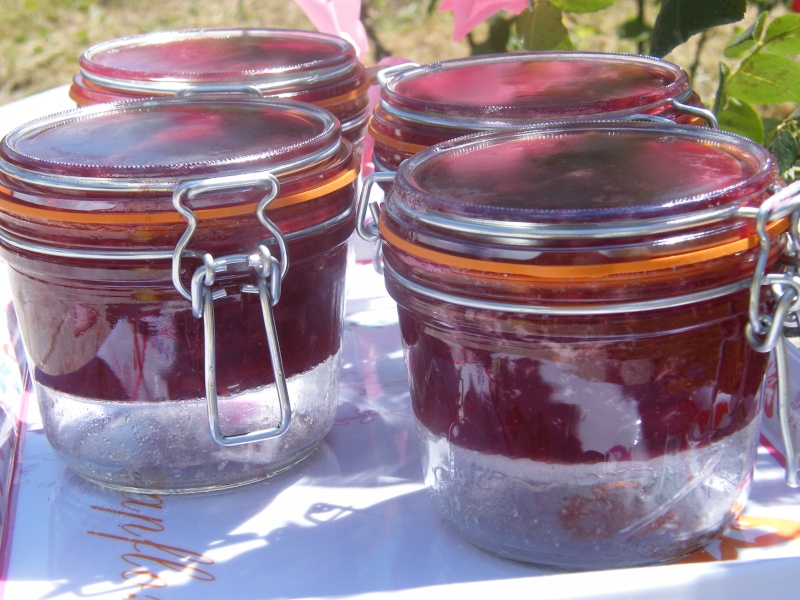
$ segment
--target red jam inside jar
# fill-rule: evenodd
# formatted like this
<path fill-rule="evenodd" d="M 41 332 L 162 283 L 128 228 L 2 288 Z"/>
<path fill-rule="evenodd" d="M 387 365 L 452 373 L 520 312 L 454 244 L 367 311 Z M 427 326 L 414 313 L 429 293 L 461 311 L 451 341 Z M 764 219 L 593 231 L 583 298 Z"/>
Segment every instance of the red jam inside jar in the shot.
<path fill-rule="evenodd" d="M 258 480 L 291 466 L 312 452 L 331 426 L 336 404 L 348 238 L 354 229 L 354 189 L 358 166 L 336 120 L 323 109 L 290 101 L 186 99 L 156 99 L 86 107 L 27 124 L 9 134 L 0 147 L 0 240 L 48 440 L 71 468 L 91 480 L 116 487 L 174 492 L 219 488 Z M 216 351 L 213 367 L 221 435 L 231 437 L 271 429 L 283 418 L 279 389 L 285 380 L 291 415 L 288 427 L 276 436 L 224 446 L 209 434 L 208 349 Z M 273 314 L 279 350 L 270 346 L 258 284 L 259 247 L 265 248 L 278 264 L 287 264 L 284 278 L 274 271 L 263 275 L 268 284 L 282 278 Z M 196 287 L 214 294 L 212 319 L 193 315 L 192 281 L 205 256 L 214 263 L 215 277 Z M 197 221 L 178 264 L 173 255 L 188 226 L 188 217 L 178 211 L 173 201 L 178 189 L 188 190 L 180 203 Z M 277 192 L 261 215 L 279 232 L 268 229 L 257 216 L 262 199 Z M 282 376 L 276 381 L 275 354 L 280 355 Z M 204 328 L 209 321 L 214 334 L 210 343 Z"/>
<path fill-rule="evenodd" d="M 395 68 L 386 74 L 381 89 L 381 102 L 375 109 L 370 122 L 370 133 L 375 139 L 374 159 L 379 170 L 395 172 L 402 161 L 428 146 L 474 132 L 508 129 L 534 123 L 557 122 L 573 119 L 613 119 L 638 115 L 649 115 L 688 124 L 706 123 L 693 110 L 699 108 L 699 98 L 693 93 L 686 73 L 680 67 L 663 60 L 647 57 L 601 53 L 567 52 L 538 52 L 480 56 L 440 62 L 413 68 Z"/>
<path fill-rule="evenodd" d="M 768 356 L 753 349 L 746 339 L 751 280 L 761 247 L 753 222 L 741 209 L 760 206 L 780 183 L 774 161 L 763 148 L 744 139 L 701 128 L 651 124 L 575 123 L 461 138 L 420 153 L 402 165 L 379 217 L 387 289 L 397 303 L 408 368 L 412 401 L 422 445 L 426 483 L 441 514 L 473 543 L 509 558 L 565 568 L 610 568 L 669 560 L 694 551 L 719 534 L 741 511 L 752 479 L 761 413 L 760 389 Z M 788 225 L 778 218 L 767 227 L 772 243 L 768 263 L 775 269 Z"/>
<path fill-rule="evenodd" d="M 253 94 L 271 98 L 283 98 L 312 103 L 330 110 L 342 122 L 343 134 L 358 152 L 366 130 L 367 112 L 367 89 L 371 81 L 351 44 L 338 37 L 315 32 L 263 29 L 202 29 L 193 30 L 150 33 L 103 42 L 87 49 L 80 59 L 80 71 L 74 78 L 69 94 L 79 106 L 133 98 L 209 93 Z"/>

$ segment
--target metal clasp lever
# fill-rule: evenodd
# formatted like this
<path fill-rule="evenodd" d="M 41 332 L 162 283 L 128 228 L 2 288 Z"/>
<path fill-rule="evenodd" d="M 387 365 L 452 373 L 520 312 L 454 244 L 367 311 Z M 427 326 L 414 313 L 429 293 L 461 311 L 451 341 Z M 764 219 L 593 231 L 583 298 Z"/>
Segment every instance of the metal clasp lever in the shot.
<path fill-rule="evenodd" d="M 790 317 L 796 318 L 800 309 L 800 277 L 794 268 L 790 268 L 784 273 L 766 273 L 770 250 L 770 238 L 767 232 L 767 223 L 791 217 L 790 238 L 784 256 L 794 259 L 800 252 L 800 232 L 798 228 L 798 216 L 800 212 L 800 182 L 796 182 L 778 191 L 758 208 L 745 207 L 739 210 L 739 215 L 755 219 L 757 232 L 760 242 L 760 250 L 751 286 L 748 324 L 745 329 L 746 339 L 757 352 L 774 352 L 777 371 L 778 414 L 785 452 L 786 468 L 785 482 L 791 487 L 800 487 L 800 452 L 791 425 L 791 398 L 789 392 L 790 376 L 783 327 Z M 762 286 L 769 289 L 774 300 L 771 312 L 762 312 L 761 295 Z"/>
<path fill-rule="evenodd" d="M 356 227 L 357 234 L 364 240 L 368 242 L 375 242 L 373 254 L 373 267 L 378 274 L 383 274 L 381 245 L 379 240 L 380 236 L 378 226 L 378 221 L 380 213 L 380 205 L 377 200 L 371 198 L 373 187 L 376 183 L 395 181 L 395 172 L 374 172 L 367 176 L 364 180 L 361 192 L 359 196 Z M 367 223 L 367 213 L 368 209 L 372 217 L 372 221 Z"/>
<path fill-rule="evenodd" d="M 716 115 L 711 111 L 704 108 L 683 103 L 673 99 L 671 103 L 675 109 L 690 115 L 699 117 L 705 120 L 710 129 L 719 130 L 719 124 Z"/>
<path fill-rule="evenodd" d="M 373 186 L 377 183 L 394 181 L 395 173 L 391 172 L 373 172 L 364 179 L 361 191 L 359 196 L 356 227 L 357 234 L 364 240 L 368 242 L 373 242 L 379 240 L 379 233 L 377 223 L 380 211 L 380 206 L 377 200 L 371 198 Z M 372 222 L 367 222 L 367 213 L 368 209 L 372 217 Z"/>
<path fill-rule="evenodd" d="M 257 86 L 243 84 L 239 85 L 233 84 L 220 84 L 216 85 L 193 85 L 177 90 L 175 96 L 179 98 L 187 98 L 195 96 L 210 95 L 221 95 L 236 94 L 248 96 L 255 98 L 264 98 L 264 93 Z"/>
<path fill-rule="evenodd" d="M 275 438 L 285 433 L 291 422 L 292 413 L 272 307 L 280 300 L 281 283 L 288 269 L 288 256 L 286 242 L 280 230 L 266 215 L 266 207 L 278 195 L 279 182 L 271 173 L 225 177 L 186 182 L 177 186 L 173 193 L 173 206 L 187 221 L 187 228 L 173 252 L 172 276 L 175 289 L 191 303 L 193 316 L 204 320 L 204 353 L 205 387 L 211 436 L 218 445 L 233 446 Z M 217 274 L 223 272 L 232 273 L 249 271 L 255 274 L 257 284 L 240 286 L 242 293 L 255 293 L 259 295 L 280 412 L 279 424 L 275 427 L 227 436 L 221 432 L 218 401 L 216 389 L 216 340 L 215 335 L 214 300 L 226 296 L 225 289 L 212 290 Z M 233 254 L 214 259 L 210 254 L 188 249 L 188 245 L 197 227 L 197 217 L 183 202 L 203 192 L 246 188 L 251 187 L 265 188 L 267 193 L 259 203 L 255 213 L 262 226 L 271 234 L 280 251 L 280 260 L 272 255 L 265 243 L 261 243 L 254 254 Z M 181 266 L 184 255 L 199 258 L 204 262 L 195 271 L 191 279 L 191 290 L 187 290 L 181 279 Z"/>
<path fill-rule="evenodd" d="M 418 63 L 409 62 L 386 67 L 378 71 L 376 76 L 377 82 L 381 87 L 386 86 L 389 81 L 394 77 L 406 71 L 416 68 L 420 66 Z"/>
<path fill-rule="evenodd" d="M 291 423 L 291 407 L 273 312 L 273 307 L 280 293 L 280 264 L 270 253 L 266 246 L 261 245 L 255 255 L 229 255 L 215 261 L 209 257 L 204 265 L 197 269 L 192 278 L 192 305 L 194 317 L 204 320 L 204 346 L 205 384 L 210 432 L 215 442 L 223 446 L 233 446 L 275 438 L 283 434 Z M 211 291 L 216 273 L 239 270 L 242 266 L 253 270 L 257 278 L 257 285 L 243 285 L 240 290 L 244 293 L 257 293 L 259 297 L 278 398 L 280 417 L 278 426 L 240 434 L 225 436 L 221 430 L 218 401 L 216 389 L 216 353 L 214 299 L 226 296 L 225 290 Z"/>

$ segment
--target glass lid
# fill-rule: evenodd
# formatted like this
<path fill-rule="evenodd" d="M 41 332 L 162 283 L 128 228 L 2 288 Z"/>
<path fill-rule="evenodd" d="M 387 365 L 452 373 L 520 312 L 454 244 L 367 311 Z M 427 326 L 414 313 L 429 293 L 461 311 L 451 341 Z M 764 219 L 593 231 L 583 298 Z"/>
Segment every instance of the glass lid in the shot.
<path fill-rule="evenodd" d="M 291 90 L 295 85 L 323 85 L 360 68 L 354 48 L 340 37 L 312 32 L 263 29 L 205 29 L 171 32 L 160 32 L 122 38 L 93 46 L 85 51 L 80 61 L 81 75 L 90 82 L 117 90 L 172 92 L 191 86 L 240 83 L 256 86 L 263 91 Z"/>
<path fill-rule="evenodd" d="M 120 190 L 131 189 L 144 191 L 169 190 L 176 182 L 187 178 L 226 175 L 267 170 L 276 175 L 306 168 L 336 153 L 340 147 L 340 125 L 330 113 L 312 105 L 283 100 L 225 99 L 205 97 L 201 99 L 150 99 L 89 106 L 36 120 L 13 130 L 0 143 L 0 171 L 9 177 L 34 185 L 59 189 Z"/>
<path fill-rule="evenodd" d="M 454 121 L 466 118 L 485 118 L 495 120 L 519 118 L 535 119 L 619 112 L 641 112 L 674 99 L 684 101 L 692 94 L 687 74 L 679 67 L 666 61 L 648 57 L 601 53 L 565 52 L 534 52 L 491 55 L 440 62 L 401 71 L 389 76 L 382 90 L 384 109 L 393 114 L 431 114 Z"/>
<path fill-rule="evenodd" d="M 601 226 L 611 224 L 623 233 L 627 224 L 667 229 L 678 228 L 687 216 L 725 211 L 755 201 L 778 176 L 774 161 L 763 147 L 741 137 L 696 127 L 646 123 L 594 122 L 535 127 L 515 132 L 474 135 L 435 146 L 408 159 L 401 167 L 387 203 L 388 212 L 406 222 L 424 223 L 431 228 L 499 235 L 546 236 L 547 229 L 564 229 L 590 236 L 603 235 Z"/>

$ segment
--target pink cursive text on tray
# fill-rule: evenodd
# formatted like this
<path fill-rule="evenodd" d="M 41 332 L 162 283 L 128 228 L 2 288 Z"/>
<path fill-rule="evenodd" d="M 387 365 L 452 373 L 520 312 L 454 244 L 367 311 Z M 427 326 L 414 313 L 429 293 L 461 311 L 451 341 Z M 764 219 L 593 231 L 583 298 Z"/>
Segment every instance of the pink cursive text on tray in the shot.
<path fill-rule="evenodd" d="M 123 550 L 119 557 L 126 564 L 120 576 L 124 582 L 139 588 L 140 594 L 132 593 L 125 596 L 126 600 L 141 599 L 158 600 L 154 593 L 168 586 L 168 582 L 159 573 L 171 571 L 194 580 L 210 582 L 216 578 L 206 569 L 215 563 L 212 559 L 202 553 L 171 545 L 157 540 L 165 531 L 163 520 L 160 515 L 163 508 L 163 499 L 156 494 L 137 494 L 121 492 L 122 500 L 117 507 L 90 506 L 92 510 L 112 515 L 123 522 L 117 526 L 123 531 L 110 533 L 98 531 L 86 531 L 91 535 L 115 542 Z"/>

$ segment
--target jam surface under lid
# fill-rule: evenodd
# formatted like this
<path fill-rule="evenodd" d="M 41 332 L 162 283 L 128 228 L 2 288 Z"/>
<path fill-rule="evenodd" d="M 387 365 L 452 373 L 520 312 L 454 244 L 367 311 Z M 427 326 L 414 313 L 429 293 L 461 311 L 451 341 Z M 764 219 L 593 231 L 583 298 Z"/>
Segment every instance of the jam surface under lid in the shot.
<path fill-rule="evenodd" d="M 137 187 L 143 191 L 172 184 L 188 177 L 206 177 L 264 170 L 286 172 L 336 151 L 340 143 L 340 125 L 328 112 L 313 106 L 289 101 L 206 99 L 192 100 L 165 99 L 124 102 L 81 108 L 28 123 L 9 133 L 0 145 L 0 169 L 11 177 L 41 186 L 57 189 L 76 187 L 92 190 Z"/>
<path fill-rule="evenodd" d="M 532 128 L 524 132 L 476 135 L 435 146 L 404 162 L 387 203 L 406 215 L 405 219 L 423 219 L 434 227 L 457 230 L 462 222 L 470 221 L 490 235 L 493 227 L 515 227 L 535 232 L 534 224 L 563 224 L 590 232 L 599 224 L 662 220 L 755 200 L 776 177 L 775 165 L 764 148 L 743 138 L 694 127 L 607 122 Z"/>
<path fill-rule="evenodd" d="M 389 80 L 383 91 L 384 100 L 392 107 L 413 111 L 429 112 L 451 116 L 528 117 L 562 116 L 620 111 L 641 110 L 676 99 L 687 99 L 691 91 L 687 75 L 682 69 L 668 62 L 645 57 L 609 54 L 577 53 L 521 53 L 452 60 L 423 66 L 400 74 Z"/>
<path fill-rule="evenodd" d="M 81 73 L 90 80 L 103 79 L 103 83 L 113 86 L 113 81 L 149 83 L 163 87 L 181 88 L 186 84 L 208 84 L 236 82 L 263 82 L 270 88 L 270 83 L 279 86 L 301 78 L 325 81 L 357 66 L 358 62 L 353 47 L 345 41 L 334 36 L 309 32 L 260 29 L 229 30 L 221 29 L 155 33 L 128 37 L 99 44 L 88 49 L 80 60 Z"/>

